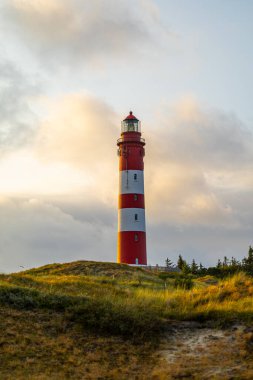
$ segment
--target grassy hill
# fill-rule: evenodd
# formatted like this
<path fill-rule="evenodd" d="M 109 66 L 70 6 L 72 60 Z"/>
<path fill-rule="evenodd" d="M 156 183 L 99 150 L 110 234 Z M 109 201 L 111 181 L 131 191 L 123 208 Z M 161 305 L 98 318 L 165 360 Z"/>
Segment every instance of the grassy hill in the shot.
<path fill-rule="evenodd" d="M 186 290 L 179 286 L 185 283 L 178 274 L 162 276 L 144 269 L 111 263 L 102 263 L 86 261 L 80 261 L 72 263 L 48 265 L 18 273 L 0 276 L 0 323 L 2 330 L 0 341 L 0 379 L 63 379 L 67 378 L 82 379 L 129 379 L 170 378 L 168 367 L 157 351 L 162 337 L 166 335 L 174 321 L 196 321 L 217 326 L 229 326 L 236 323 L 251 324 L 253 319 L 253 279 L 241 273 L 220 282 L 210 276 L 193 280 L 193 289 Z M 251 343 L 253 336 L 247 334 L 246 359 L 251 355 Z"/>
<path fill-rule="evenodd" d="M 22 274 L 49 275 L 75 275 L 104 276 L 116 278 L 127 278 L 125 279 L 135 278 L 137 274 L 145 275 L 151 279 L 154 279 L 154 275 L 150 272 L 148 272 L 142 268 L 134 267 L 124 264 L 119 264 L 108 262 L 82 261 L 77 261 L 69 263 L 61 264 L 51 264 L 21 272 L 19 273 Z"/>

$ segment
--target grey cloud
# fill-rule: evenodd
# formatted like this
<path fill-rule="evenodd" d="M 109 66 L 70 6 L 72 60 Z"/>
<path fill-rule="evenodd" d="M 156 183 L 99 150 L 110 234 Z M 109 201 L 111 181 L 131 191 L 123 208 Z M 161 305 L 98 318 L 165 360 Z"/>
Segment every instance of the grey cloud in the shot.
<path fill-rule="evenodd" d="M 0 226 L 1 234 L 0 257 L 0 271 L 19 271 L 21 265 L 26 268 L 56 262 L 63 262 L 81 259 L 100 260 L 114 261 L 115 256 L 116 236 L 113 239 L 113 231 L 116 228 L 108 223 L 98 226 L 90 217 L 89 212 L 83 214 L 82 221 L 75 219 L 73 216 L 52 203 L 36 199 L 6 199 L 0 201 Z"/>
<path fill-rule="evenodd" d="M 36 199 L 2 199 L 0 203 L 0 224 L 1 234 L 0 257 L 0 271 L 10 272 L 20 270 L 21 265 L 26 268 L 56 262 L 65 262 L 82 259 L 112 261 L 116 261 L 116 216 L 114 210 L 101 205 L 92 204 L 88 205 L 80 199 L 76 202 L 70 198 L 65 201 L 58 202 L 53 199 L 42 200 Z M 201 226 L 193 225 L 176 227 L 172 220 L 169 224 L 159 223 L 150 223 L 148 218 L 147 231 L 148 263 L 152 264 L 161 263 L 169 256 L 175 263 L 180 252 L 189 262 L 194 257 L 197 261 L 207 265 L 213 265 L 217 260 L 225 255 L 229 257 L 234 256 L 241 259 L 246 253 L 248 246 L 252 241 L 252 232 L 249 226 L 245 228 L 240 227 L 233 230 L 221 227 Z"/>
<path fill-rule="evenodd" d="M 181 227 L 175 227 L 172 222 L 170 225 L 159 224 L 148 226 L 147 233 L 147 242 L 149 262 L 153 264 L 164 262 L 168 256 L 175 264 L 180 253 L 189 263 L 193 258 L 199 263 L 209 266 L 215 265 L 220 257 L 221 260 L 225 255 L 230 258 L 233 256 L 241 260 L 247 253 L 249 244 L 252 244 L 252 229 L 242 226 L 232 230 L 228 228 L 219 227 L 214 227 L 196 226 L 192 225 Z"/>
<path fill-rule="evenodd" d="M 58 196 L 49 195 L 48 197 L 44 196 L 43 199 L 45 203 L 49 203 L 60 209 L 63 213 L 71 215 L 75 220 L 82 223 L 88 220 L 92 225 L 97 225 L 99 229 L 106 225 L 112 226 L 116 232 L 117 226 L 117 191 L 114 192 L 114 202 L 104 202 L 102 198 L 97 194 L 93 194 L 88 192 L 84 193 L 79 193 L 74 196 L 72 194 L 56 195 Z M 117 172 L 114 172 L 115 176 L 117 176 Z"/>
<path fill-rule="evenodd" d="M 0 147 L 2 152 L 8 150 L 16 148 L 28 143 L 34 137 L 34 125 L 35 117 L 29 105 L 29 97 L 35 94 L 38 88 L 29 83 L 23 76 L 14 66 L 11 62 L 2 62 L 0 65 Z"/>

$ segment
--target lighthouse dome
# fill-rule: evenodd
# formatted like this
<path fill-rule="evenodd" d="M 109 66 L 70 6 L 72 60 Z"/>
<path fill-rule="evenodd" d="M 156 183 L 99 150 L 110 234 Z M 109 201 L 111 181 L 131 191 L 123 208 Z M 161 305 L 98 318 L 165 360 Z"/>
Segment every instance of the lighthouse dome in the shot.
<path fill-rule="evenodd" d="M 141 128 L 140 121 L 134 116 L 132 111 L 130 111 L 128 116 L 122 121 L 121 129 L 121 133 L 132 132 L 136 132 L 140 133 L 141 132 Z"/>
<path fill-rule="evenodd" d="M 129 120 L 135 120 L 140 121 L 134 116 L 132 111 L 130 111 L 128 116 L 124 119 L 124 121 Z"/>

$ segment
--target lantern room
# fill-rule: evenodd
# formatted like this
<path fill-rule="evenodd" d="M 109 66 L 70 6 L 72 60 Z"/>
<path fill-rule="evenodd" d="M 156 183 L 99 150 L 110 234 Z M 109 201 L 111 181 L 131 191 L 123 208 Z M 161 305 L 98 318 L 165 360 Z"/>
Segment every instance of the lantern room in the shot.
<path fill-rule="evenodd" d="M 136 132 L 141 133 L 141 123 L 133 114 L 131 110 L 129 114 L 121 123 L 121 133 L 132 132 Z"/>

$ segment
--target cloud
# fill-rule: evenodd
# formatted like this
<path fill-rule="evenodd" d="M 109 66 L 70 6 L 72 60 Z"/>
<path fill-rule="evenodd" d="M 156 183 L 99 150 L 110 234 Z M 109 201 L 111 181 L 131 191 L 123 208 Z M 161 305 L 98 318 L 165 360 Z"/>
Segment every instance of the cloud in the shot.
<path fill-rule="evenodd" d="M 246 189 L 251 190 L 252 150 L 252 136 L 239 119 L 235 116 L 203 107 L 191 98 L 186 98 L 174 105 L 164 109 L 157 121 L 162 127 L 156 135 L 146 125 L 145 134 L 148 135 L 145 160 L 146 200 L 150 224 L 164 224 L 178 226 L 210 226 L 236 229 L 241 222 L 237 205 L 231 194 L 235 191 L 239 194 Z M 42 160 L 64 162 L 82 170 L 90 181 L 89 186 L 81 190 L 95 202 L 116 205 L 118 171 L 115 142 L 119 134 L 117 123 L 120 117 L 105 103 L 88 95 L 71 94 L 48 102 L 51 112 L 47 121 L 42 123 L 37 137 L 37 152 Z M 238 189 L 238 183 L 242 184 L 244 178 L 244 186 Z"/>
<path fill-rule="evenodd" d="M 0 162 L 0 176 L 5 179 L 0 184 L 0 193 L 7 195 L 17 196 L 21 194 L 27 196 L 73 194 L 84 194 L 91 203 L 112 204 L 116 208 L 117 199 L 118 171 L 118 165 L 116 141 L 119 135 L 120 128 L 117 124 L 119 117 L 112 108 L 104 102 L 89 95 L 79 93 L 53 98 L 42 97 L 39 101 L 43 116 L 36 126 L 36 132 L 33 136 L 33 140 L 29 145 L 10 152 L 3 157 Z"/>
<path fill-rule="evenodd" d="M 201 226 L 189 225 L 182 228 L 173 225 L 167 226 L 163 224 L 148 226 L 147 233 L 148 261 L 154 264 L 159 263 L 164 263 L 167 256 L 176 264 L 179 253 L 189 262 L 194 258 L 199 264 L 200 262 L 206 266 L 211 266 L 216 265 L 217 261 L 225 256 L 230 258 L 233 256 L 240 260 L 247 255 L 248 247 L 252 242 L 252 232 L 251 228 L 243 226 L 233 230 L 220 226 L 216 228 L 208 226 Z"/>
<path fill-rule="evenodd" d="M 0 198 L 0 223 L 1 235 L 0 258 L 0 271 L 16 271 L 21 270 L 20 265 L 26 268 L 53 262 L 63 262 L 80 259 L 105 260 L 114 260 L 115 252 L 115 240 L 112 238 L 115 227 L 111 224 L 107 223 L 98 225 L 90 218 L 90 214 L 85 212 L 81 220 L 77 220 L 71 215 L 64 211 L 59 207 L 41 199 L 20 199 Z"/>
<path fill-rule="evenodd" d="M 0 178 L 3 178 L 0 182 L 0 194 L 8 194 L 13 196 L 26 195 L 28 194 L 33 195 L 38 194 L 42 195 L 63 194 L 67 194 L 70 192 L 73 194 L 84 191 L 85 188 L 87 192 L 91 181 L 83 171 L 77 168 L 75 168 L 63 162 L 42 162 L 34 153 L 31 149 L 26 148 L 26 149 L 23 148 L 4 155 L 1 160 L 0 165 Z"/>
<path fill-rule="evenodd" d="M 15 25 L 15 28 L 32 51 L 38 53 L 43 62 L 57 63 L 58 67 L 62 65 L 84 65 L 88 63 L 99 66 L 109 59 L 124 59 L 131 56 L 136 64 L 136 54 L 144 52 L 146 47 L 152 44 L 154 49 L 158 42 L 156 34 L 163 34 L 167 39 L 167 33 L 161 25 L 159 18 L 159 11 L 153 1 L 142 0 L 118 1 L 109 0 L 105 2 L 100 0 L 87 1 L 75 0 L 45 0 L 41 1 L 21 0 L 12 0 L 6 4 L 5 12 L 11 25 Z"/>
<path fill-rule="evenodd" d="M 104 102 L 88 95 L 78 94 L 70 94 L 65 96 L 46 102 L 48 112 L 48 116 L 46 120 L 41 122 L 34 148 L 35 155 L 43 162 L 47 164 L 53 162 L 64 163 L 80 171 L 80 174 L 86 178 L 88 186 L 82 189 L 90 198 L 114 203 L 115 195 L 115 188 L 117 187 L 118 175 L 118 168 L 116 143 L 119 133 L 119 127 L 117 127 L 118 117 L 113 109 Z"/>
<path fill-rule="evenodd" d="M 36 118 L 30 106 L 31 98 L 39 88 L 29 83 L 12 63 L 3 61 L 0 65 L 0 121 L 1 119 L 0 128 L 0 148 L 2 153 L 23 146 L 29 142 L 30 142 L 34 135 L 34 129 L 33 125 Z"/>
<path fill-rule="evenodd" d="M 153 172 L 146 176 L 146 190 L 147 208 L 150 214 L 150 222 L 155 223 L 163 223 L 176 226 L 187 226 L 192 225 L 197 226 L 214 225 L 217 227 L 222 225 L 231 226 L 234 222 L 230 207 L 227 203 L 222 201 L 216 191 L 208 185 L 203 174 L 200 170 L 189 165 L 175 164 L 169 162 L 165 162 L 160 167 L 157 162 L 157 169 L 154 168 Z"/>
<path fill-rule="evenodd" d="M 243 191 L 251 189 L 252 151 L 252 136 L 237 118 L 216 110 L 205 109 L 192 99 L 186 99 L 164 110 L 157 122 L 162 126 L 158 135 L 146 128 L 144 133 L 148 136 L 145 161 L 146 201 L 150 224 L 162 223 L 179 226 L 209 226 L 235 228 L 240 221 L 238 208 L 231 194 L 236 191 L 238 195 Z M 22 184 L 16 188 L 23 188 L 27 192 L 29 186 L 36 193 L 52 194 L 72 192 L 85 195 L 92 204 L 111 205 L 116 208 L 118 173 L 118 160 L 116 156 L 116 140 L 119 134 L 119 115 L 106 103 L 89 95 L 78 93 L 45 100 L 44 104 L 47 114 L 38 127 L 31 157 L 19 155 L 16 171 L 28 173 L 31 179 L 14 174 L 15 184 L 20 177 Z M 6 161 L 10 168 L 15 158 Z M 47 191 L 43 190 L 42 182 L 46 183 Z"/>
<path fill-rule="evenodd" d="M 58 98 L 45 100 L 45 104 L 48 114 L 41 123 L 37 136 L 36 147 L 42 159 L 67 162 L 77 166 L 86 168 L 100 166 L 106 161 L 115 158 L 116 141 L 119 131 L 117 127 L 117 119 L 115 111 L 108 105 L 104 102 L 92 96 L 83 94 L 69 94 Z"/>
<path fill-rule="evenodd" d="M 171 107 L 165 107 L 158 117 L 157 122 L 161 127 L 158 134 L 154 134 L 151 130 L 147 147 L 146 166 L 148 174 L 146 178 L 147 189 L 147 205 L 151 212 L 151 220 L 157 223 L 161 221 L 165 223 L 184 226 L 189 225 L 196 225 L 201 226 L 208 225 L 218 227 L 235 228 L 239 223 L 237 207 L 231 193 L 236 193 L 239 198 L 245 190 L 251 191 L 250 185 L 252 177 L 252 153 L 253 141 L 251 133 L 236 116 L 217 110 L 205 108 L 199 104 L 192 98 L 186 98 Z"/>
<path fill-rule="evenodd" d="M 216 109 L 211 109 L 199 104 L 193 97 L 186 97 L 175 104 L 164 108 L 159 122 L 161 126 L 159 133 L 159 139 L 166 142 L 162 146 L 161 152 L 177 162 L 191 162 L 199 167 L 205 168 L 205 170 L 211 169 L 222 170 L 220 169 L 231 170 L 241 169 L 242 164 L 247 165 L 252 161 L 253 155 L 252 151 L 253 139 L 252 133 L 238 118 L 235 114 L 226 112 Z"/>
<path fill-rule="evenodd" d="M 43 198 L 0 198 L 0 222 L 1 234 L 0 257 L 0 271 L 6 272 L 22 270 L 21 266 L 28 268 L 55 262 L 65 262 L 82 259 L 89 260 L 116 261 L 116 212 L 111 208 L 90 203 L 85 198 L 69 196 Z M 175 263 L 179 253 L 189 260 L 193 257 L 198 261 L 211 266 L 219 257 L 235 255 L 241 259 L 246 253 L 251 236 L 251 227 L 237 228 L 231 235 L 231 230 L 224 228 L 210 228 L 210 226 L 197 226 L 193 223 L 183 227 L 172 225 L 168 228 L 165 223 L 152 225 L 148 223 L 147 230 L 149 264 L 163 263 L 163 259 L 170 257 Z"/>

